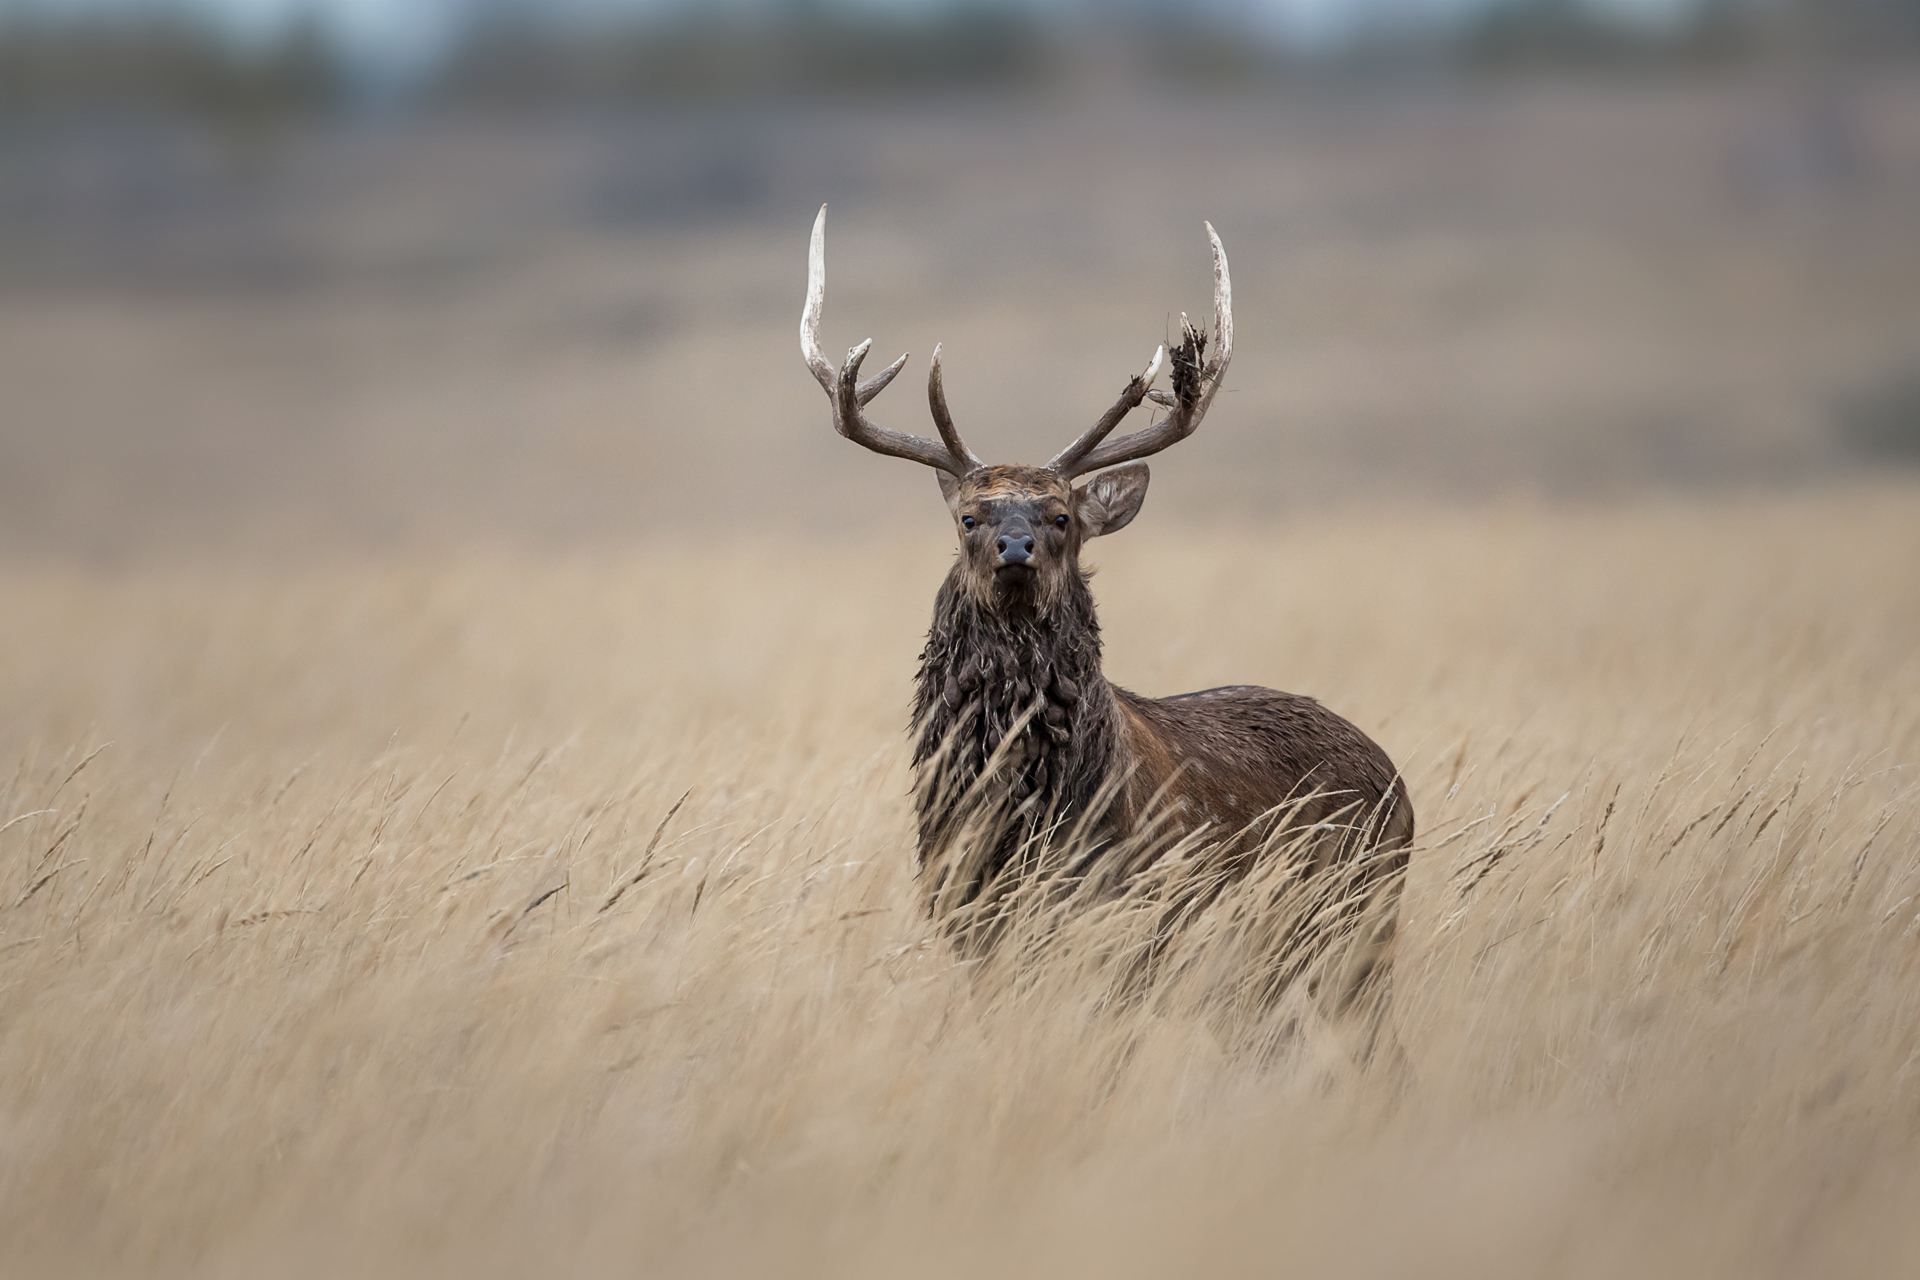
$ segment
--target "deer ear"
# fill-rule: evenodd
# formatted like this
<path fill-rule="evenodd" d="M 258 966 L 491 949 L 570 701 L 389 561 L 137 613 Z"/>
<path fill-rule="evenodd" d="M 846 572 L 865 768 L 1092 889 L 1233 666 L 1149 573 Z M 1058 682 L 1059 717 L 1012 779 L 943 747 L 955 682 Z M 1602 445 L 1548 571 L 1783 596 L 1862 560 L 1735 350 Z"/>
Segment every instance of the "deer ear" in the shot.
<path fill-rule="evenodd" d="M 943 470 L 936 470 L 936 475 L 942 495 L 951 511 L 957 513 L 957 507 L 959 488 L 959 482 L 957 478 Z"/>
<path fill-rule="evenodd" d="M 1078 491 L 1077 509 L 1084 537 L 1095 537 L 1114 532 L 1126 526 L 1137 514 L 1143 504 L 1150 477 L 1149 466 L 1142 461 L 1100 472 Z"/>

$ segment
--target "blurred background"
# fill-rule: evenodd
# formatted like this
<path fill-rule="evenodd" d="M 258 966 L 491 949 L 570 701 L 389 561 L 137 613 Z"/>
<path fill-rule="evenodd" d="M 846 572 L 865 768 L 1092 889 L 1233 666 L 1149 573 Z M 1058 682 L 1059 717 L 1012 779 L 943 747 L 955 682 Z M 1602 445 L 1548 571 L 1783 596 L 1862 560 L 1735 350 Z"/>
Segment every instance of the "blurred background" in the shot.
<path fill-rule="evenodd" d="M 1156 464 L 1156 506 L 1197 520 L 1258 520 L 1332 504 L 1573 498 L 1821 484 L 1920 467 L 1920 0 L 295 0 L 0 0 L 0 551 L 114 563 L 157 556 L 327 553 L 405 543 L 563 545 L 777 528 L 813 533 L 945 525 L 931 477 L 838 440 L 795 342 L 812 214 L 829 201 L 828 350 L 875 338 L 874 369 L 904 349 L 916 357 L 871 416 L 925 435 L 924 359 L 944 341 L 950 400 L 973 447 L 994 461 L 1041 461 L 1091 421 L 1211 288 L 1202 218 L 1215 222 L 1233 259 L 1238 340 L 1227 388 L 1200 434 Z"/>

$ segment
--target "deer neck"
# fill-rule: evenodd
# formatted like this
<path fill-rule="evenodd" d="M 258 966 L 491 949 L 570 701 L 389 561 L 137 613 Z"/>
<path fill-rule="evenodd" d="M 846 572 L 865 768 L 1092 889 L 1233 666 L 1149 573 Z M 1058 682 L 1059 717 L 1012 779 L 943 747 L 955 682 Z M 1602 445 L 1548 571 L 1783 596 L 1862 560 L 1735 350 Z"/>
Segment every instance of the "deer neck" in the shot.
<path fill-rule="evenodd" d="M 1039 613 L 1003 613 L 983 608 L 963 586 L 958 565 L 940 590 L 917 681 L 915 766 L 921 770 L 920 807 L 922 856 L 954 814 L 954 802 L 991 769 L 993 784 L 982 789 L 993 803 L 1008 803 L 1028 817 L 1067 817 L 1091 804 L 1114 763 L 1116 741 L 1114 697 L 1102 674 L 1100 634 L 1093 601 L 1084 576 L 1076 573 L 1054 607 Z"/>

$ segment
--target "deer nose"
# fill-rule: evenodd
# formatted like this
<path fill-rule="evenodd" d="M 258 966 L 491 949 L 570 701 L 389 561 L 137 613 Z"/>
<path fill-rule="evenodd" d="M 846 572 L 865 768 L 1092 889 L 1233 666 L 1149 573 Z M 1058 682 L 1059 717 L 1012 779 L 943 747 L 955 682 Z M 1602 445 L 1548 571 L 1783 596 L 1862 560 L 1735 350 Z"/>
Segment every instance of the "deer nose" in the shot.
<path fill-rule="evenodd" d="M 1000 565 L 1023 565 L 1031 562 L 1034 540 L 1031 535 L 1016 534 L 999 536 L 997 544 Z"/>

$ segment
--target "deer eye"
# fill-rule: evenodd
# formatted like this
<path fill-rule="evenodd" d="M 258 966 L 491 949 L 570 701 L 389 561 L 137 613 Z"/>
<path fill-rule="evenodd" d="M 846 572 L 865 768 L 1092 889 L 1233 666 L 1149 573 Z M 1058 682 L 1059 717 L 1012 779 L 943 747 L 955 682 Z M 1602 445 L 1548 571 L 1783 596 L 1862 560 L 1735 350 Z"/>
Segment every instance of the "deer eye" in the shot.
<path fill-rule="evenodd" d="M 1061 514 L 1055 517 L 1054 524 L 1060 528 L 1065 529 L 1069 522 L 1069 517 L 1065 514 Z"/>
<path fill-rule="evenodd" d="M 962 521 L 963 527 L 970 530 L 974 527 L 976 522 L 974 518 L 970 516 L 963 516 Z"/>

